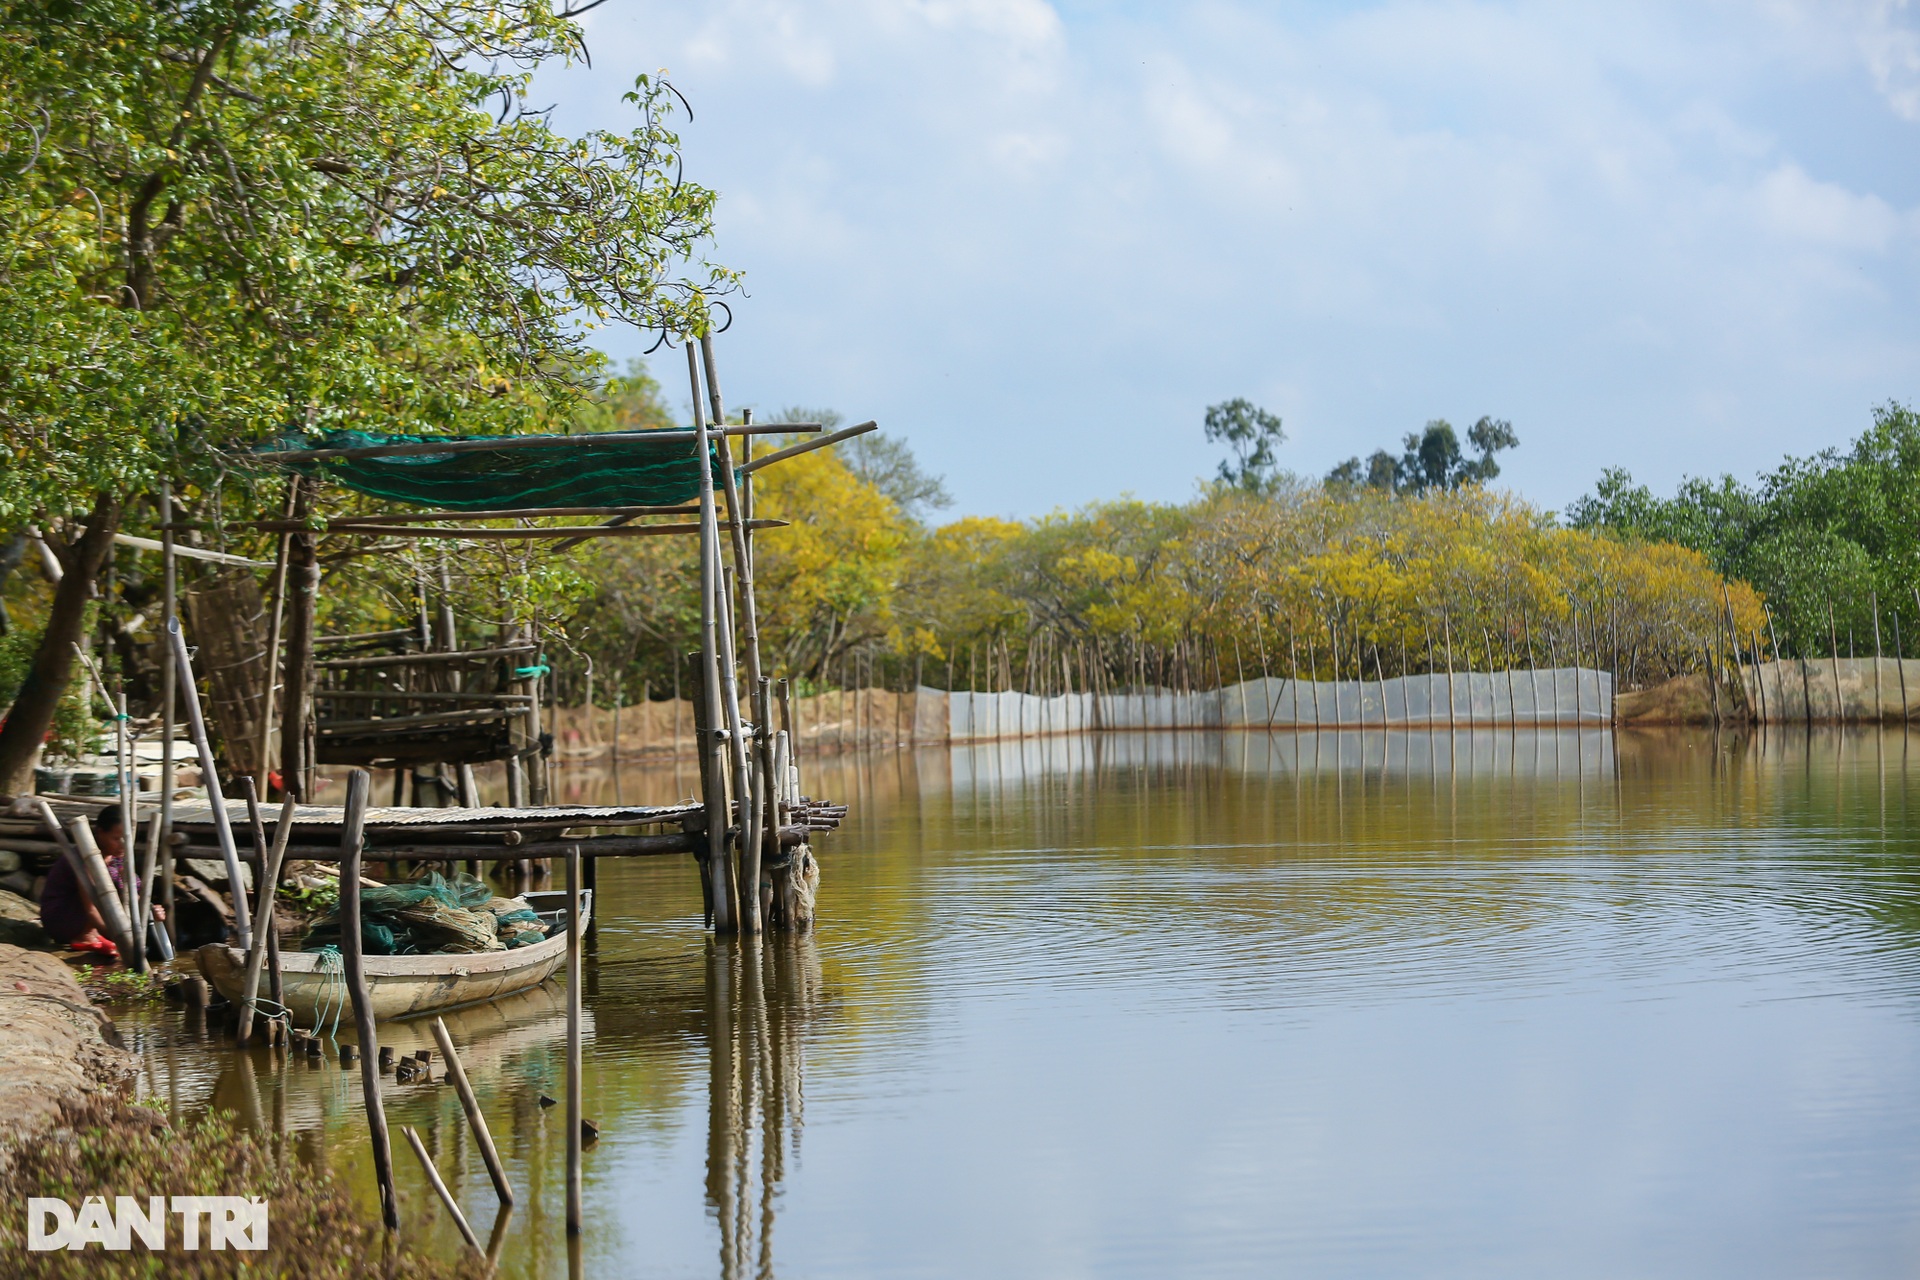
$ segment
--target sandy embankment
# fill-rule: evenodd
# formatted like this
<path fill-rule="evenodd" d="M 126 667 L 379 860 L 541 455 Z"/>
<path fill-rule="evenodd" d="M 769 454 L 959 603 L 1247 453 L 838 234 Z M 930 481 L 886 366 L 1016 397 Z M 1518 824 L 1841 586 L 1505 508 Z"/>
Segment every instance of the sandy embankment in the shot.
<path fill-rule="evenodd" d="M 64 1108 L 97 1093 L 118 1093 L 133 1075 L 138 1058 L 124 1048 L 111 1020 L 91 1003 L 70 969 L 55 956 L 0 943 L 0 1064 L 0 1154 L 55 1127 Z"/>

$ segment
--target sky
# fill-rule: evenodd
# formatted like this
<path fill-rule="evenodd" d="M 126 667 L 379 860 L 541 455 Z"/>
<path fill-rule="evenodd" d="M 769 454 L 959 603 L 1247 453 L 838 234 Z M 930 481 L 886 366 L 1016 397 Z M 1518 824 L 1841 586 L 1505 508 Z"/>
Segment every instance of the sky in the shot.
<path fill-rule="evenodd" d="M 1782 458 L 1847 443 L 1881 403 L 1920 401 L 1920 12 L 1903 0 L 1527 4 L 1431 2 L 1159 5 L 1031 0 L 609 1 L 585 18 L 593 64 L 543 72 L 537 86 L 564 130 L 632 128 L 622 97 L 636 75 L 664 70 L 695 112 L 681 127 L 686 175 L 720 193 L 710 259 L 746 273 L 718 354 L 730 406 L 825 406 L 904 438 L 955 495 L 949 513 L 1026 517 L 1118 496 L 1184 501 L 1223 456 L 1201 433 L 1207 405 L 1244 396 L 1285 420 L 1284 466 L 1310 477 L 1443 417 L 1462 429 L 1484 414 L 1510 420 L 1521 439 L 1498 483 L 1559 509 L 1613 465 L 1664 492 L 1688 474 L 1756 475 Z M 655 370 L 684 411 L 684 364 L 655 359 Z M 623 361 L 649 341 L 616 331 L 602 345 Z"/>

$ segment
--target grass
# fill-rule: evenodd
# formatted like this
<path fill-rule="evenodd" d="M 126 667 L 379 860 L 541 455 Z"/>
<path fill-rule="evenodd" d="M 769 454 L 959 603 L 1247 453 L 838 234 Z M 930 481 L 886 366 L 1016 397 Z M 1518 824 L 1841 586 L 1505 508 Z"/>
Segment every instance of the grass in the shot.
<path fill-rule="evenodd" d="M 166 998 L 161 974 L 153 971 L 142 973 L 116 967 L 79 965 L 75 969 L 75 975 L 90 1000 L 97 1004 L 133 1005 L 162 1002 Z"/>
<path fill-rule="evenodd" d="M 284 1141 L 268 1141 L 221 1113 L 176 1126 L 157 1113 L 116 1099 L 96 1098 L 69 1112 L 55 1133 L 21 1148 L 0 1178 L 0 1256 L 9 1277 L 189 1277 L 271 1276 L 294 1280 L 346 1280 L 350 1277 L 379 1277 L 385 1280 L 444 1280 L 485 1270 L 400 1251 L 377 1222 L 364 1217 L 339 1175 L 302 1164 Z M 166 1252 L 150 1252 L 137 1242 L 125 1252 L 107 1252 L 95 1245 L 80 1251 L 27 1252 L 25 1204 L 29 1196 L 61 1197 L 76 1207 L 88 1195 L 170 1195 L 258 1195 L 270 1200 L 269 1247 L 260 1253 L 181 1249 L 178 1217 L 171 1218 Z"/>

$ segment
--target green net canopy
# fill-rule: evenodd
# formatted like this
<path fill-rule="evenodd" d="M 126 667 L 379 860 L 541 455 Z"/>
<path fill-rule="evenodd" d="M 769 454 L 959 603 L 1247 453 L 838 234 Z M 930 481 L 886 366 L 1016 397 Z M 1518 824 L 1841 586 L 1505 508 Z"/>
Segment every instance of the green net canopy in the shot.
<path fill-rule="evenodd" d="M 520 509 L 563 507 L 672 505 L 689 501 L 699 493 L 700 478 L 695 441 L 685 438 L 654 441 L 632 436 L 601 441 L 589 435 L 558 437 L 569 443 L 550 447 L 487 449 L 377 457 L 300 459 L 287 464 L 302 473 L 336 482 L 356 491 L 397 502 L 453 510 Z M 465 444 L 490 440 L 524 441 L 530 437 L 428 437 L 334 430 L 319 440 L 293 438 L 275 442 L 271 450 L 349 449 L 459 441 Z M 716 485 L 720 483 L 716 459 L 709 455 Z"/>

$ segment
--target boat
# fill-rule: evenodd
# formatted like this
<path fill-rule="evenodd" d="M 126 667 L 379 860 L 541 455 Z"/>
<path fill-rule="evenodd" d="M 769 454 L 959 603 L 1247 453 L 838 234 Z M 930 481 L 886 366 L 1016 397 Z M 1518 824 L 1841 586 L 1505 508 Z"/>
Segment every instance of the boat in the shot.
<path fill-rule="evenodd" d="M 537 987 L 563 966 L 566 956 L 566 893 L 560 890 L 522 894 L 549 929 L 549 936 L 538 943 L 503 951 L 453 954 L 365 955 L 363 963 L 374 1018 L 379 1022 L 397 1021 L 489 1001 Z M 281 951 L 283 1000 L 297 1026 L 312 1026 L 339 1016 L 342 1025 L 352 1025 L 352 1016 L 337 955 L 329 952 Z M 193 955 L 201 973 L 228 1001 L 240 1001 L 246 954 L 239 947 L 215 943 L 200 947 Z M 592 889 L 580 890 L 581 928 L 591 919 Z M 267 996 L 267 979 L 263 973 L 258 997 Z"/>

